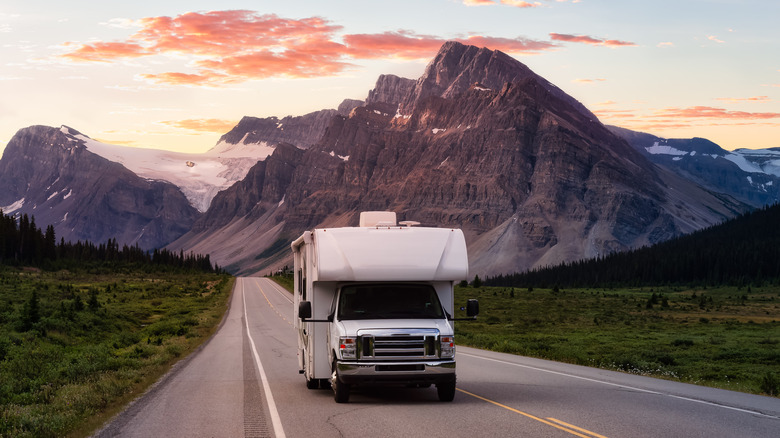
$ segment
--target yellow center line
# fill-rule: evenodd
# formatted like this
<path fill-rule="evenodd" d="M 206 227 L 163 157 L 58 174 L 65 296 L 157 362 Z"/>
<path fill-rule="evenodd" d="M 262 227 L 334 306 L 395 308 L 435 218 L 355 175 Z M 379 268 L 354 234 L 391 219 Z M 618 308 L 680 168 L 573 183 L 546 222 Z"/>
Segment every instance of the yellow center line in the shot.
<path fill-rule="evenodd" d="M 283 314 L 279 312 L 276 308 L 270 301 L 263 290 L 258 280 L 255 280 L 256 285 L 258 289 L 263 296 L 266 300 L 269 305 L 277 314 L 279 316 L 286 322 L 290 325 L 292 325 L 292 321 L 291 323 Z"/>
<path fill-rule="evenodd" d="M 547 420 L 549 420 L 564 426 L 590 435 L 596 438 L 608 438 L 604 436 L 573 425 L 551 417 L 548 417 Z"/>
<path fill-rule="evenodd" d="M 463 393 L 511 411 L 542 423 L 556 428 L 582 438 L 607 438 L 603 436 L 586 430 L 581 428 L 570 425 L 559 420 L 556 420 L 552 418 L 548 418 L 549 421 L 524 412 L 486 398 L 469 392 L 459 388 L 456 389 Z M 569 427 L 564 427 L 565 425 Z"/>

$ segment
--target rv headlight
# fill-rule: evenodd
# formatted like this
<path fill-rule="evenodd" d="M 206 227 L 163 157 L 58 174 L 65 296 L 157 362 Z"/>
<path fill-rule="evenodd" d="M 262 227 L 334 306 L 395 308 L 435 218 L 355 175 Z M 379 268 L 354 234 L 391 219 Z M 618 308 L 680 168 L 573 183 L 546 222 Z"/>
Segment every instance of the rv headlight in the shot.
<path fill-rule="evenodd" d="M 441 344 L 441 358 L 451 358 L 455 356 L 455 351 L 454 336 L 450 335 L 451 336 L 441 336 L 440 340 Z"/>
<path fill-rule="evenodd" d="M 356 337 L 339 337 L 339 348 L 340 354 L 342 359 L 356 359 Z"/>

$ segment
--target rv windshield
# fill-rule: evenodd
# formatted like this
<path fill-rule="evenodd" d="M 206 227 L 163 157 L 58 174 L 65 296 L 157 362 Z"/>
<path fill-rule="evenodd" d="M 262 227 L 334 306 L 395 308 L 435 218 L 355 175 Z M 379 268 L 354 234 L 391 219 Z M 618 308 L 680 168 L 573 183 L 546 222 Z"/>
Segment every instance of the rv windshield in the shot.
<path fill-rule="evenodd" d="M 372 319 L 381 319 L 444 318 L 444 313 L 437 295 L 432 286 L 423 284 L 369 284 L 367 285 L 351 285 L 342 287 L 338 307 L 338 319 L 343 320 Z"/>

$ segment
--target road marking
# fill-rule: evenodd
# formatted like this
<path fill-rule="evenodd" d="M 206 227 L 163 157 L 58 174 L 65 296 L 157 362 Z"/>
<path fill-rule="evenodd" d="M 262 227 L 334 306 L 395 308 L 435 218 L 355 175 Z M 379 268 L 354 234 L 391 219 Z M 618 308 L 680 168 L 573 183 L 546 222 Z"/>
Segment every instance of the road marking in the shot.
<path fill-rule="evenodd" d="M 292 322 L 287 319 L 283 314 L 279 312 L 273 304 L 272 304 L 263 290 L 261 284 L 260 286 L 259 280 L 256 280 L 256 285 L 263 296 L 266 300 L 269 306 L 286 322 L 290 325 L 293 326 Z"/>
<path fill-rule="evenodd" d="M 270 387 L 268 380 L 258 354 L 256 346 L 249 329 L 248 315 L 247 311 L 244 286 L 245 280 L 242 279 L 241 283 L 242 287 L 242 295 L 244 310 L 244 318 L 248 336 L 256 364 L 258 368 L 272 420 L 272 424 L 275 437 L 280 438 L 285 438 L 286 436 L 283 429 L 280 418 Z"/>
<path fill-rule="evenodd" d="M 573 425 L 551 417 L 549 417 L 546 419 L 562 425 L 571 429 L 572 429 L 594 436 L 592 437 L 601 438 L 608 438 L 604 436 L 587 430 L 586 430 Z"/>
<path fill-rule="evenodd" d="M 655 395 L 659 395 L 712 406 L 744 413 L 775 419 L 780 419 L 780 417 L 763 413 L 758 411 L 740 408 L 735 407 L 698 399 L 650 390 L 636 387 L 589 378 L 561 372 L 549 370 L 537 367 L 496 359 L 460 352 L 456 354 L 501 363 L 548 373 L 582 380 L 636 391 Z"/>
<path fill-rule="evenodd" d="M 468 395 L 495 405 L 537 421 L 564 431 L 582 438 L 606 438 L 606 437 L 566 423 L 550 418 L 546 420 L 527 413 L 508 406 L 486 398 L 469 392 L 459 388 L 456 390 Z"/>

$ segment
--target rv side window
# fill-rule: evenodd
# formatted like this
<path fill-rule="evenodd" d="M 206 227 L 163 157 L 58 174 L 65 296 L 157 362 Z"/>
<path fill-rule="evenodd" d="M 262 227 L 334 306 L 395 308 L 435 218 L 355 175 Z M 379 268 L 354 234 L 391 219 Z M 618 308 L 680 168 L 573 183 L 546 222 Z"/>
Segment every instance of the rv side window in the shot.
<path fill-rule="evenodd" d="M 338 304 L 338 319 L 343 320 L 370 319 L 391 319 L 444 318 L 443 310 L 437 295 L 433 287 L 425 284 L 363 284 L 361 285 L 350 285 L 342 287 Z"/>

